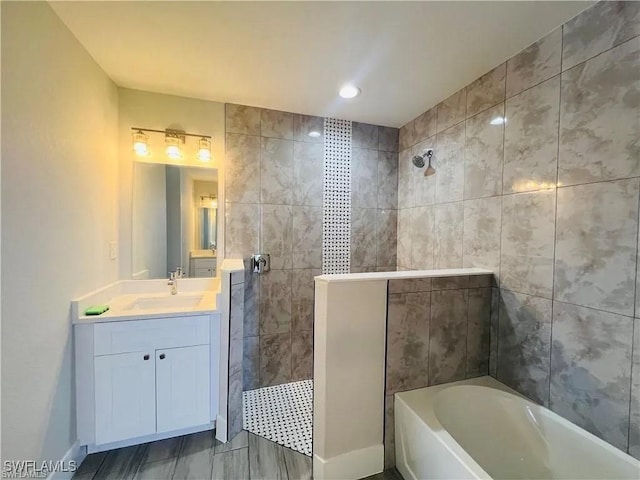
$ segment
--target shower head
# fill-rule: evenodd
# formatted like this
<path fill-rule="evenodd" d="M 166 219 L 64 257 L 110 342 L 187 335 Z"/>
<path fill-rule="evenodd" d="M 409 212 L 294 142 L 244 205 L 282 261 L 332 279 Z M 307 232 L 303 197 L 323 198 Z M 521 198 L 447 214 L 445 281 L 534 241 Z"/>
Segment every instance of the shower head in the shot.
<path fill-rule="evenodd" d="M 415 167 L 420 168 L 424 167 L 425 165 L 424 157 L 417 155 L 413 157 L 412 162 Z"/>
<path fill-rule="evenodd" d="M 412 162 L 415 167 L 419 168 L 423 168 L 425 165 L 425 159 L 429 160 L 427 168 L 424 173 L 424 176 L 431 176 L 436 173 L 435 169 L 431 165 L 431 161 L 434 154 L 434 148 L 429 148 L 424 151 L 423 155 L 417 155 L 412 158 Z"/>

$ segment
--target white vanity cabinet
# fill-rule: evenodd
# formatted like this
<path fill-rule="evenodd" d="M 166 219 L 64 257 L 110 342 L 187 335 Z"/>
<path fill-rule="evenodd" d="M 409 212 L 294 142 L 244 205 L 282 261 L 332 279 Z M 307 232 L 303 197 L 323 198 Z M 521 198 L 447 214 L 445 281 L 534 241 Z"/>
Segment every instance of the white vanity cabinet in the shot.
<path fill-rule="evenodd" d="M 193 256 L 190 260 L 190 276 L 199 278 L 204 277 L 216 277 L 216 265 L 217 261 L 216 258 L 207 257 L 197 258 L 199 257 L 193 258 Z"/>
<path fill-rule="evenodd" d="M 219 314 L 215 314 L 77 324 L 74 328 L 76 346 L 76 382 L 78 435 L 82 445 L 88 445 L 90 452 L 114 448 L 123 444 L 141 443 L 180 434 L 213 428 L 218 411 Z"/>

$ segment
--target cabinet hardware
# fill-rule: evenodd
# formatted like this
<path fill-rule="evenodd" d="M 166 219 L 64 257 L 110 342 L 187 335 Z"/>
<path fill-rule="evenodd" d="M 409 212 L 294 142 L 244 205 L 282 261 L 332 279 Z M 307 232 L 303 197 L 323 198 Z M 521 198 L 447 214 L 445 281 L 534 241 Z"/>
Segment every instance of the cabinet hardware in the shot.
<path fill-rule="evenodd" d="M 147 354 L 145 354 L 143 358 L 145 361 L 148 360 L 149 360 L 150 356 Z"/>
<path fill-rule="evenodd" d="M 161 360 L 165 358 L 165 354 L 160 354 L 159 359 L 160 357 L 160 361 Z"/>

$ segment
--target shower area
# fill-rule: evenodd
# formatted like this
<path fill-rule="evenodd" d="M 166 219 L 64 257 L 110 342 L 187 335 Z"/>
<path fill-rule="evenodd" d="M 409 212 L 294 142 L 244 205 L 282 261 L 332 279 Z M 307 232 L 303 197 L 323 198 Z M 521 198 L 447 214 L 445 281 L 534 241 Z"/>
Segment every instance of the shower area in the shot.
<path fill-rule="evenodd" d="M 326 273 L 354 273 L 396 270 L 396 247 L 398 160 L 398 130 L 393 128 L 242 106 L 226 104 L 225 257 L 245 259 L 243 358 L 243 426 L 246 430 L 310 456 L 312 450 L 314 277 Z M 248 259 L 259 253 L 270 255 L 270 270 L 260 274 L 252 272 Z"/>

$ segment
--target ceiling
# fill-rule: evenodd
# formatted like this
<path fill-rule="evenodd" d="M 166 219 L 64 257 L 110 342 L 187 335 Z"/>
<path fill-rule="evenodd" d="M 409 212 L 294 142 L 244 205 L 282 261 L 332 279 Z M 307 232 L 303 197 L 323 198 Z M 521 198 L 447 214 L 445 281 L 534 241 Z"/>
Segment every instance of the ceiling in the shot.
<path fill-rule="evenodd" d="M 117 85 L 130 88 L 224 102 L 228 102 L 399 127 L 546 34 L 588 6 L 590 2 L 571 1 L 413 2 L 251 2 L 131 1 L 55 2 L 49 4 Z M 336 91 L 348 81 L 362 88 L 362 95 L 350 101 L 339 98 Z"/>

